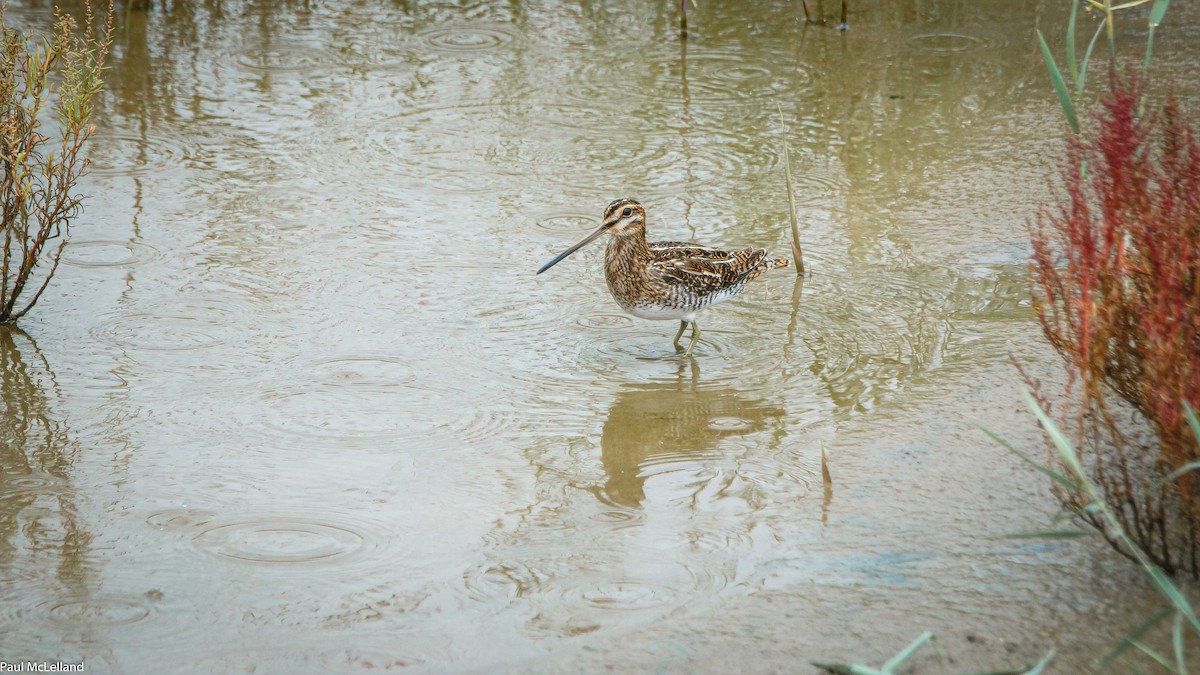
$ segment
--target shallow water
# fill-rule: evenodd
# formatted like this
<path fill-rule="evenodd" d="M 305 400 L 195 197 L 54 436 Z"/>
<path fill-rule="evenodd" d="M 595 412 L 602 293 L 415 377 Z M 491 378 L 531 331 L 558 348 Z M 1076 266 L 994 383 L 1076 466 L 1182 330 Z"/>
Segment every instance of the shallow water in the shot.
<path fill-rule="evenodd" d="M 852 2 L 851 31 L 802 26 L 797 3 L 699 3 L 682 44 L 674 3 L 270 3 L 207 2 L 121 7 L 112 69 L 84 189 L 90 195 L 54 284 L 19 330 L 1 330 L 0 657 L 86 662 L 89 672 L 210 672 L 718 670 L 804 671 L 810 658 L 879 664 L 926 629 L 938 633 L 944 657 L 927 648 L 915 660 L 924 673 L 1028 667 L 1053 647 L 1062 673 L 1087 669 L 1157 604 L 1137 572 L 1096 543 L 1001 538 L 1044 525 L 1056 506 L 1043 481 L 974 428 L 981 422 L 1024 447 L 1040 448 L 1008 356 L 1053 379 L 1058 361 L 1041 339 L 1027 300 L 1025 222 L 1045 195 L 1064 127 L 1031 34 L 1063 35 L 1066 17 L 1058 3 Z M 609 199 L 631 195 L 647 205 L 651 237 L 789 251 L 779 113 L 792 151 L 809 279 L 777 270 L 700 319 L 705 332 L 693 360 L 679 360 L 669 342 L 676 325 L 624 316 L 605 291 L 597 243 L 536 278 L 536 268 L 595 224 Z M 1196 10 L 1172 6 L 1156 62 L 1196 102 Z M 11 6 L 10 23 L 46 26 L 46 5 Z M 1136 53 L 1142 19 L 1128 19 L 1122 45 Z M 822 489 L 820 452 L 828 453 L 834 486 Z"/>

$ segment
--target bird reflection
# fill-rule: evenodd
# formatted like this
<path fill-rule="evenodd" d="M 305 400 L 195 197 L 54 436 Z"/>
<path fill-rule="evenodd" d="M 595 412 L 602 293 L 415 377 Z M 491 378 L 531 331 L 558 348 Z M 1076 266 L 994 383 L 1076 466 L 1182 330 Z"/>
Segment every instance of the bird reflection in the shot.
<path fill-rule="evenodd" d="M 735 389 L 701 386 L 693 363 L 693 377 L 689 380 L 681 376 L 679 382 L 629 385 L 617 393 L 602 429 L 601 442 L 602 462 L 607 478 L 603 491 L 605 498 L 615 504 L 637 508 L 645 498 L 645 477 L 641 470 L 654 459 L 666 456 L 693 455 L 714 449 L 723 438 L 761 431 L 786 413 L 783 409 L 746 396 Z"/>

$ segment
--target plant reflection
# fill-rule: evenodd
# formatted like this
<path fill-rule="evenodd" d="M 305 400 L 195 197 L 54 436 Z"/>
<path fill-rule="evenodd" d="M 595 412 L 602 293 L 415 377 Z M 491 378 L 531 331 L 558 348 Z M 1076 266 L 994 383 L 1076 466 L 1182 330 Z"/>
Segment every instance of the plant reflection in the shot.
<path fill-rule="evenodd" d="M 68 489 L 69 470 L 74 460 L 73 451 L 64 423 L 54 418 L 51 394 L 54 390 L 54 377 L 47 361 L 31 337 L 15 327 L 0 325 L 0 569 L 17 564 L 17 558 L 48 555 L 54 559 L 45 569 L 56 569 L 58 580 L 71 589 L 83 576 L 80 562 L 92 536 L 79 527 L 74 500 Z M 20 565 L 29 569 L 27 560 Z"/>

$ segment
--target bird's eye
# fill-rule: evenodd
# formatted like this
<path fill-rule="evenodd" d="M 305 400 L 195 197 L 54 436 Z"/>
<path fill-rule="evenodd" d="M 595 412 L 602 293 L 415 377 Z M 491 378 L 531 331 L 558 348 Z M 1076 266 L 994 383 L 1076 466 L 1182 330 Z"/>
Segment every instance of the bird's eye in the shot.
<path fill-rule="evenodd" d="M 632 208 L 627 207 L 622 211 L 622 215 L 626 217 L 630 216 L 632 212 Z"/>

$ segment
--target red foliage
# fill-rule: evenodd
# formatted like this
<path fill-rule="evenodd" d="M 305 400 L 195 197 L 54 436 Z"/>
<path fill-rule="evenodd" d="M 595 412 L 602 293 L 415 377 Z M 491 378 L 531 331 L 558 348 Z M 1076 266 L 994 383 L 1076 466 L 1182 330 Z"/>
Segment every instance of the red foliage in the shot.
<path fill-rule="evenodd" d="M 1200 443 L 1194 438 L 1184 416 L 1183 401 L 1200 408 L 1200 144 L 1174 98 L 1153 115 L 1142 115 L 1145 84 L 1136 74 L 1109 77 L 1110 93 L 1095 118 L 1097 133 L 1093 140 L 1072 139 L 1063 178 L 1066 194 L 1055 206 L 1042 208 L 1032 233 L 1035 306 L 1045 334 L 1067 362 L 1072 378 L 1068 393 L 1079 396 L 1067 418 L 1096 481 L 1122 513 L 1129 532 L 1166 570 L 1198 572 L 1197 537 L 1200 533 L 1200 472 L 1162 486 L 1156 481 L 1200 457 Z M 1138 444 L 1136 431 L 1115 418 L 1113 393 L 1134 407 L 1151 429 L 1155 442 Z M 1068 505 L 1081 509 L 1080 495 L 1063 495 Z"/>

